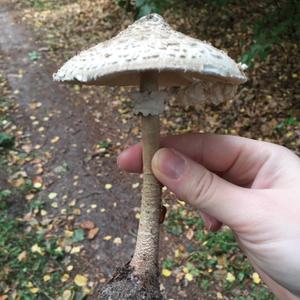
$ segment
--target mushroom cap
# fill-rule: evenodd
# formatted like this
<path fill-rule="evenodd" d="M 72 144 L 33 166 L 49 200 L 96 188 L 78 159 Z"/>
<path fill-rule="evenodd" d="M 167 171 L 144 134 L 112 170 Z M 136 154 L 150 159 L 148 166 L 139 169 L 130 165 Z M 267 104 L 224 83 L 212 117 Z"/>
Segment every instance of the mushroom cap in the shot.
<path fill-rule="evenodd" d="M 159 14 L 151 14 L 138 20 L 113 38 L 84 51 L 67 61 L 53 76 L 54 80 L 59 81 L 98 85 L 118 85 L 122 86 L 139 85 L 140 81 L 140 74 L 145 71 L 157 71 L 159 85 L 168 87 L 173 86 L 188 86 L 197 81 L 213 81 L 228 85 L 237 85 L 246 81 L 246 77 L 243 72 L 241 67 L 237 64 L 223 51 L 217 49 L 209 44 L 183 34 L 172 29 Z"/>

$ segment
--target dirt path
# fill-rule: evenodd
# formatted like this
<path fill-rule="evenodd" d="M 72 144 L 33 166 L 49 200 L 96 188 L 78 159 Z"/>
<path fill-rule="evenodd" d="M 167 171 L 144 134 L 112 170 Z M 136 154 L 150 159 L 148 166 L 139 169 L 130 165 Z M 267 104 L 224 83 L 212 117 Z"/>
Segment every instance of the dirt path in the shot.
<path fill-rule="evenodd" d="M 117 170 L 115 154 L 108 157 L 102 157 L 97 154 L 93 156 L 92 148 L 98 142 L 112 137 L 111 132 L 118 133 L 117 129 L 112 122 L 115 118 L 111 109 L 105 102 L 107 98 L 99 94 L 99 106 L 102 116 L 100 124 L 94 122 L 89 108 L 69 97 L 69 90 L 52 82 L 52 73 L 57 67 L 47 62 L 47 53 L 37 47 L 31 34 L 23 25 L 16 21 L 15 12 L 5 5 L 0 8 L 0 45 L 1 53 L 5 59 L 0 62 L 0 67 L 5 73 L 20 105 L 18 115 L 14 116 L 18 125 L 24 129 L 23 134 L 39 155 L 43 156 L 46 152 L 48 160 L 44 166 L 44 170 L 42 175 L 45 188 L 39 193 L 47 202 L 48 217 L 58 219 L 64 222 L 65 227 L 87 220 L 92 220 L 101 231 L 93 241 L 84 241 L 84 249 L 74 260 L 77 264 L 77 269 L 82 273 L 89 274 L 90 281 L 95 282 L 111 276 L 114 267 L 129 260 L 133 249 L 135 240 L 134 233 L 137 224 L 134 209 L 138 204 L 138 197 L 132 198 L 133 192 L 130 178 L 126 177 Z M 58 208 L 54 209 L 47 196 L 51 192 L 57 193 Z M 36 61 L 30 60 L 30 54 L 38 50 L 42 53 L 42 57 Z M 63 208 L 72 208 L 69 214 L 60 214 Z M 67 171 L 62 173 L 57 171 L 62 166 L 67 166 Z M 116 237 L 121 237 L 122 243 L 112 243 Z M 112 190 L 104 189 L 106 183 L 112 184 Z M 111 240 L 103 240 L 103 236 L 112 236 Z M 59 141 L 54 143 L 55 137 L 59 137 Z M 28 165 L 28 173 L 33 172 Z"/>

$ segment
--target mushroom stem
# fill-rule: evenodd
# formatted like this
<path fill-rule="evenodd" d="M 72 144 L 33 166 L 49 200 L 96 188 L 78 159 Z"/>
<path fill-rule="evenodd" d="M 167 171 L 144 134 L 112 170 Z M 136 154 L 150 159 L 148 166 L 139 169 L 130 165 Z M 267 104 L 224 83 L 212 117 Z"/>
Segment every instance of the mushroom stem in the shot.
<path fill-rule="evenodd" d="M 159 148 L 160 130 L 160 125 L 159 116 L 141 116 L 142 130 L 143 156 L 143 185 L 141 205 L 141 210 L 139 226 L 135 251 L 130 264 L 134 269 L 134 274 L 142 280 L 150 281 L 152 285 L 158 286 L 158 279 L 159 271 L 158 267 L 159 247 L 159 222 L 161 206 L 161 186 L 153 174 L 151 166 L 151 162 L 154 154 Z M 157 72 L 152 72 L 148 71 L 141 74 L 140 88 L 141 92 L 147 91 L 150 92 L 158 90 L 158 76 Z"/>

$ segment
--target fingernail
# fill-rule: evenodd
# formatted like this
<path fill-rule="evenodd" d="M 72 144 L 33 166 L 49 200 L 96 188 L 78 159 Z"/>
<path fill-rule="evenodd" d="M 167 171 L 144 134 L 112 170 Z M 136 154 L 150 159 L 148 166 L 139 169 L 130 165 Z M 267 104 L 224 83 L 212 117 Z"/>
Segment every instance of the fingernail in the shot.
<path fill-rule="evenodd" d="M 175 179 L 179 178 L 184 171 L 186 162 L 182 156 L 174 150 L 170 149 L 163 148 L 158 151 L 154 156 L 153 161 L 153 167 L 156 168 L 163 174 L 167 177 L 171 179 Z"/>

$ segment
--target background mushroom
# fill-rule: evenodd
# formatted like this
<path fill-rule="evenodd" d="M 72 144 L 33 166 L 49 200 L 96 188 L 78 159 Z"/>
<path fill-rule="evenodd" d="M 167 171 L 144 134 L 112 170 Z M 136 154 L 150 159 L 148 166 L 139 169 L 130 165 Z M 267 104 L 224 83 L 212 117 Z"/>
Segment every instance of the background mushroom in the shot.
<path fill-rule="evenodd" d="M 167 94 L 159 90 L 159 87 L 183 87 L 177 96 L 185 104 L 192 105 L 201 101 L 212 101 L 216 103 L 233 97 L 238 85 L 246 81 L 242 68 L 223 52 L 208 44 L 175 31 L 158 14 L 151 14 L 140 19 L 112 39 L 99 44 L 83 52 L 69 60 L 54 76 L 54 80 L 94 85 L 140 86 L 140 93 L 132 94 L 135 104 L 134 113 L 141 115 L 143 151 L 143 188 L 141 206 L 141 214 L 135 252 L 131 261 L 123 268 L 117 272 L 109 284 L 101 293 L 101 299 L 161 299 L 158 280 L 159 270 L 158 264 L 159 248 L 159 220 L 161 208 L 161 186 L 154 176 L 151 169 L 151 161 L 154 154 L 159 149 L 159 114 L 163 111 L 165 98 Z"/>

